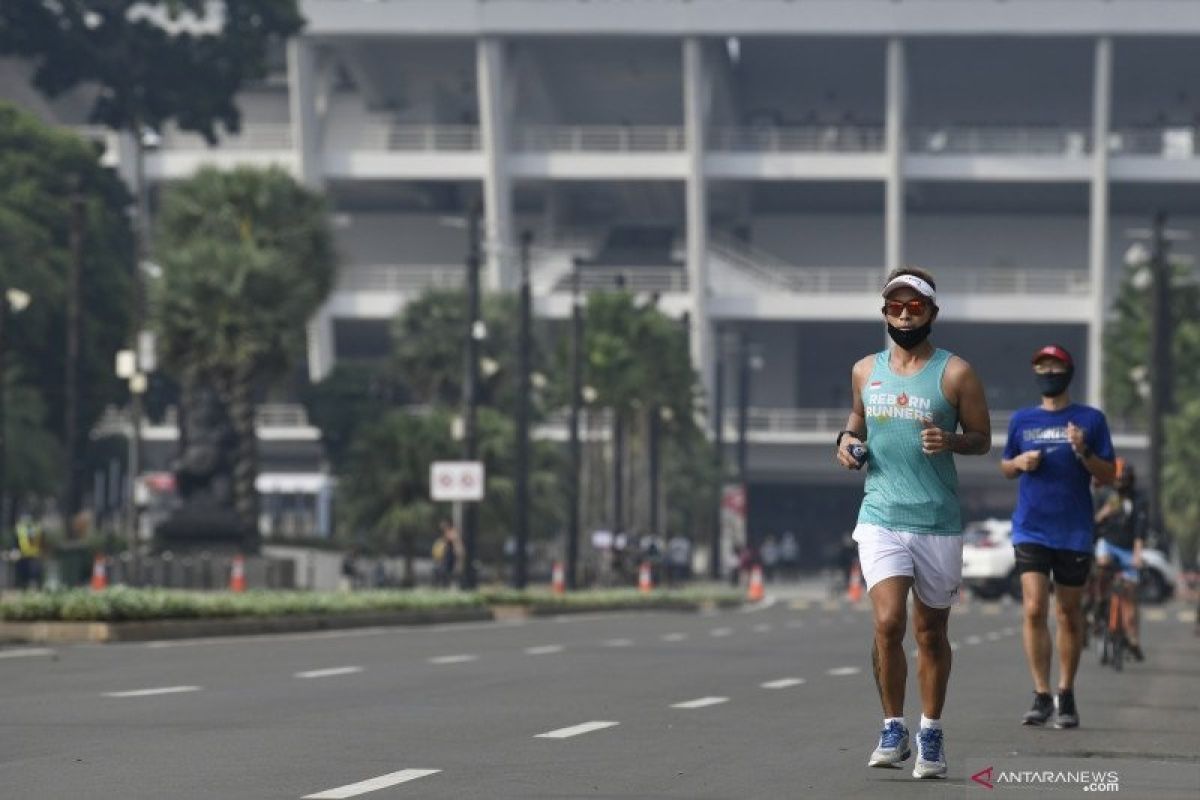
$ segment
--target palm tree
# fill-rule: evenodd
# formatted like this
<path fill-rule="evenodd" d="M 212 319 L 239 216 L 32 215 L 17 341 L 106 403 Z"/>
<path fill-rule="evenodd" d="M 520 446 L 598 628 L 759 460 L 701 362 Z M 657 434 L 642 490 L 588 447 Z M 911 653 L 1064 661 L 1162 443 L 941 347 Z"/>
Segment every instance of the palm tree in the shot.
<path fill-rule="evenodd" d="M 306 190 L 282 169 L 241 168 L 227 173 L 207 168 L 166 193 L 157 247 L 164 276 L 157 287 L 153 311 L 165 364 L 177 374 L 186 393 L 201 385 L 213 387 L 226 408 L 238 440 L 234 471 L 235 510 L 247 530 L 257 530 L 258 500 L 255 486 L 258 464 L 254 419 L 256 391 L 276 381 L 296 364 L 303 351 L 305 324 L 331 290 L 336 265 L 322 197 Z"/>
<path fill-rule="evenodd" d="M 413 585 L 413 562 L 418 538 L 435 530 L 438 508 L 430 498 L 429 483 L 430 464 L 434 461 L 453 457 L 458 448 L 451 435 L 450 415 L 443 411 L 419 415 L 398 408 L 361 429 L 349 449 L 339 481 L 343 518 L 356 538 L 361 535 L 376 551 L 388 553 L 401 552 L 404 558 L 404 586 Z"/>

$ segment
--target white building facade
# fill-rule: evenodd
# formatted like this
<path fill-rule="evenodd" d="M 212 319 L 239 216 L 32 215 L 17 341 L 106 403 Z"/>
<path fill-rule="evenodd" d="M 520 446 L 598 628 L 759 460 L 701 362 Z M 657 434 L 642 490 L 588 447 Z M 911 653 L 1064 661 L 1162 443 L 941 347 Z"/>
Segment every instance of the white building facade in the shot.
<path fill-rule="evenodd" d="M 943 300 L 934 340 L 968 358 L 981 371 L 1001 435 L 1006 414 L 1037 399 L 1028 371 L 1028 354 L 1044 342 L 1061 342 L 1077 355 L 1076 398 L 1100 405 L 1104 322 L 1122 274 L 1129 229 L 1146 227 L 1154 210 L 1167 211 L 1173 227 L 1200 232 L 1200 3 L 1167 0 L 302 0 L 308 28 L 288 45 L 276 78 L 243 94 L 243 131 L 210 149 L 198 138 L 167 132 L 146 170 L 158 182 L 185 177 L 202 164 L 279 164 L 330 195 L 343 263 L 337 288 L 309 327 L 309 370 L 318 379 L 340 358 L 370 358 L 386 351 L 388 323 L 409 297 L 427 287 L 462 284 L 468 209 L 482 202 L 488 287 L 514 289 L 521 233 L 533 234 L 533 275 L 539 314 L 564 319 L 570 312 L 568 270 L 581 257 L 585 287 L 625 286 L 658 295 L 660 308 L 689 322 L 693 360 L 711 394 L 723 331 L 749 337 L 764 363 L 752 378 L 750 478 L 767 496 L 794 497 L 796 484 L 856 491 L 829 463 L 832 436 L 845 421 L 852 360 L 884 346 L 878 290 L 886 270 L 911 263 L 933 271 Z M 991 460 L 964 470 L 969 510 L 992 511 L 1010 498 Z M 1121 447 L 1139 450 L 1145 438 L 1113 421 Z"/>

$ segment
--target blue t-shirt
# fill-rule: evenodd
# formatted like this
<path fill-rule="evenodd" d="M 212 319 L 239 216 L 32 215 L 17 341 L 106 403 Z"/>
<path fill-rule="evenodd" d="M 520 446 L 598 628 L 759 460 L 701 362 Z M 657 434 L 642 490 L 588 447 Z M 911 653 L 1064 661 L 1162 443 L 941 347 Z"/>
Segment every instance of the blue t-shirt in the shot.
<path fill-rule="evenodd" d="M 1013 544 L 1030 543 L 1052 548 L 1091 553 L 1093 549 L 1093 504 L 1090 489 L 1091 475 L 1074 452 L 1067 437 L 1067 423 L 1071 422 L 1084 430 L 1086 443 L 1099 458 L 1109 461 L 1114 459 L 1114 451 L 1105 415 L 1097 409 L 1082 404 L 1072 404 L 1058 411 L 1047 411 L 1040 407 L 1025 408 L 1015 413 L 1011 419 L 1004 456 L 1006 460 L 1031 450 L 1042 450 L 1042 460 L 1037 470 L 1020 474 L 1018 502 L 1013 517 Z"/>

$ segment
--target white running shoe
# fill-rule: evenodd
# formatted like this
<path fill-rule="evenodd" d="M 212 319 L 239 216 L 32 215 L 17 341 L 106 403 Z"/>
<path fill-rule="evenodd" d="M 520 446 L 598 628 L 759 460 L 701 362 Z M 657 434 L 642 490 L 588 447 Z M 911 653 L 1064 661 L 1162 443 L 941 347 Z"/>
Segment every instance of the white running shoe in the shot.
<path fill-rule="evenodd" d="M 894 721 L 886 724 L 882 730 L 878 745 L 872 754 L 868 763 L 868 767 L 889 768 L 900 768 L 901 762 L 907 759 L 911 754 L 909 733 L 903 723 Z"/>
<path fill-rule="evenodd" d="M 917 756 L 912 774 L 914 778 L 946 778 L 948 770 L 945 755 L 943 733 L 940 728 L 922 728 L 919 732 L 917 738 Z"/>

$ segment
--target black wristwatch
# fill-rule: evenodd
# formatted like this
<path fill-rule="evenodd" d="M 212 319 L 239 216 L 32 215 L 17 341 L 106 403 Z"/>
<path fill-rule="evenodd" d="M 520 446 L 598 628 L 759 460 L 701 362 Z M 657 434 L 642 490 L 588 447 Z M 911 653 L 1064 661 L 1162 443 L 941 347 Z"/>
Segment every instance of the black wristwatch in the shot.
<path fill-rule="evenodd" d="M 854 436 L 862 442 L 862 435 L 855 431 L 846 429 L 838 432 L 835 444 L 835 448 L 840 448 L 841 439 L 847 434 Z"/>

